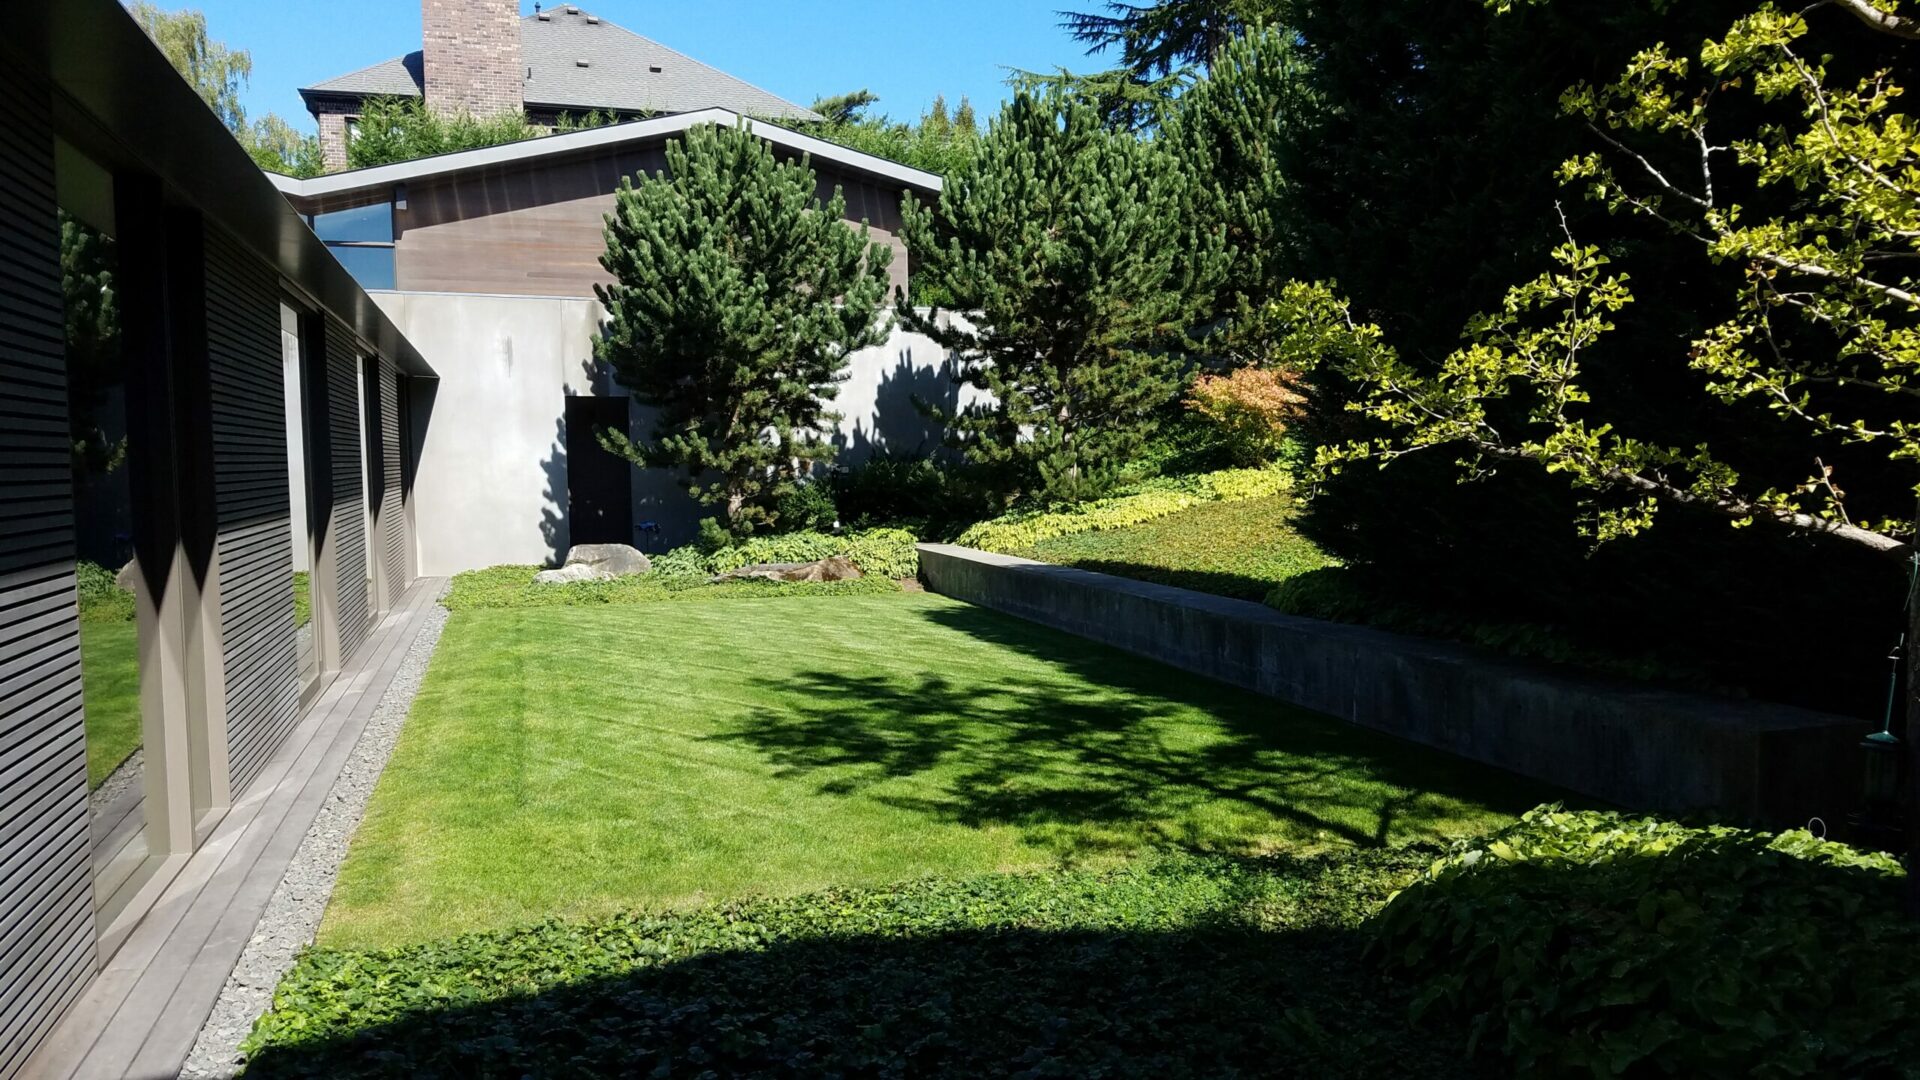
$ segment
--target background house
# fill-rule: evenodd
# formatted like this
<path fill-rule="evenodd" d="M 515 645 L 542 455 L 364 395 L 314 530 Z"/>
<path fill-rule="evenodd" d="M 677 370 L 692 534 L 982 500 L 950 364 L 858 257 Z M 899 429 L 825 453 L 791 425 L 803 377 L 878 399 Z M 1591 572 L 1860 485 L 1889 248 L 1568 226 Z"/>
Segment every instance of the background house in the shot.
<path fill-rule="evenodd" d="M 366 99 L 378 97 L 421 98 L 432 111 L 487 116 L 523 111 L 533 123 L 551 128 L 562 115 L 599 112 L 626 119 L 722 108 L 751 117 L 820 119 L 815 113 L 571 5 L 536 6 L 535 14 L 521 17 L 518 0 L 422 0 L 423 48 L 304 88 L 299 91 L 318 124 L 326 168 L 336 170 L 347 167 L 347 143 Z"/>
<path fill-rule="evenodd" d="M 732 110 L 709 109 L 302 180 L 274 177 L 288 199 L 437 369 L 435 421 L 421 424 L 419 564 L 423 573 L 439 575 L 492 565 L 552 561 L 577 542 L 625 542 L 656 552 L 693 539 L 704 509 L 665 470 L 636 470 L 598 447 L 594 430 L 622 422 L 644 437 L 651 417 L 593 362 L 593 341 L 604 315 L 592 287 L 611 279 L 597 262 L 604 249 L 603 222 L 623 178 L 665 169 L 664 143 L 693 125 L 750 123 Z M 945 370 L 947 356 L 932 340 L 895 329 L 884 345 L 857 353 L 833 406 L 843 417 L 836 438 L 845 464 L 881 451 L 918 452 L 937 447 L 941 434 L 915 406 L 915 398 L 953 405 L 962 395 Z M 841 190 L 850 224 L 865 224 L 874 242 L 893 248 L 892 284 L 902 291 L 909 287 L 911 263 L 898 236 L 901 198 L 934 199 L 942 186 L 940 177 L 770 124 L 752 125 L 785 158 L 809 158 L 824 199 Z"/>

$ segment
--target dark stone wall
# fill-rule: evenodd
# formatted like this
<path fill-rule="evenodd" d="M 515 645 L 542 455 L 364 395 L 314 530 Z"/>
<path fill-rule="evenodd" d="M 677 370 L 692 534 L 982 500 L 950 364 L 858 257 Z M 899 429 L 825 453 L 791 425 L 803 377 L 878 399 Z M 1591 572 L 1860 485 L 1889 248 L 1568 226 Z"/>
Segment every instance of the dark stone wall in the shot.
<path fill-rule="evenodd" d="M 1705 813 L 1734 822 L 1798 827 L 1817 815 L 1836 828 L 1856 806 L 1857 741 L 1869 728 L 1863 721 L 1790 707 L 1666 691 L 1523 666 L 1446 643 L 1285 615 L 1262 605 L 946 545 L 921 545 L 921 578 L 935 592 L 1043 624 L 1366 727 L 1541 780 L 1624 808 L 1667 813 Z"/>

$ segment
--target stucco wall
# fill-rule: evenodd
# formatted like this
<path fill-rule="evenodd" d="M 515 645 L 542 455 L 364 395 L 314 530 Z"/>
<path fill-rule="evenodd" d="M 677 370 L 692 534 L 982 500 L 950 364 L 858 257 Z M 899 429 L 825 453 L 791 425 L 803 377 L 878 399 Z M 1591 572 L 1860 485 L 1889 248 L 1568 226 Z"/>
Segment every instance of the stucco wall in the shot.
<path fill-rule="evenodd" d="M 591 344 L 603 314 L 596 300 L 391 291 L 372 295 L 439 374 L 438 384 L 416 393 L 414 424 L 418 455 L 415 507 L 421 575 L 439 576 L 493 565 L 549 562 L 563 556 L 568 547 L 565 405 L 567 395 L 628 394 L 596 369 Z M 883 449 L 909 453 L 937 447 L 941 433 L 914 408 L 913 397 L 948 405 L 973 400 L 947 377 L 945 352 L 929 339 L 895 329 L 885 344 L 854 356 L 833 407 L 843 416 L 834 439 L 843 464 L 856 463 Z M 652 522 L 659 531 L 635 534 L 637 547 L 656 552 L 690 541 L 709 510 L 696 503 L 667 471 L 634 469 L 632 473 L 634 522 Z M 632 430 L 642 437 L 651 431 L 651 411 L 636 405 L 631 408 Z"/>

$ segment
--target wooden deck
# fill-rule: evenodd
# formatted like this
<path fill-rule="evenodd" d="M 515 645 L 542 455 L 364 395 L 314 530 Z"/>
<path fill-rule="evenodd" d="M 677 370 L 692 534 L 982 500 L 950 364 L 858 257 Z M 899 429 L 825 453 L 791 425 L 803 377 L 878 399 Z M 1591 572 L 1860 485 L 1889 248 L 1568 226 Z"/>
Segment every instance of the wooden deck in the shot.
<path fill-rule="evenodd" d="M 268 902 L 405 655 L 432 610 L 445 579 L 422 578 L 409 589 L 345 667 L 320 694 L 259 777 L 214 828 L 200 848 L 182 861 L 144 917 L 133 926 L 68 1014 L 27 1063 L 26 1076 L 54 1079 L 176 1078 Z"/>

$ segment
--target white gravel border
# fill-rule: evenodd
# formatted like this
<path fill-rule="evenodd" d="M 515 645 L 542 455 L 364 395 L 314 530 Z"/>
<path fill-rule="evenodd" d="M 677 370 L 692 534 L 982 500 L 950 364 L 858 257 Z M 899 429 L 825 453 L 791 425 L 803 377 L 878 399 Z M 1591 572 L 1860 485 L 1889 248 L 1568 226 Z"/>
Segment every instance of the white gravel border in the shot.
<path fill-rule="evenodd" d="M 271 1002 L 273 991 L 302 948 L 313 942 L 351 838 L 361 820 L 378 779 L 389 758 L 450 613 L 437 604 L 406 653 L 332 789 L 267 906 L 179 1074 L 185 1080 L 235 1077 L 243 1063 L 238 1047 Z"/>

